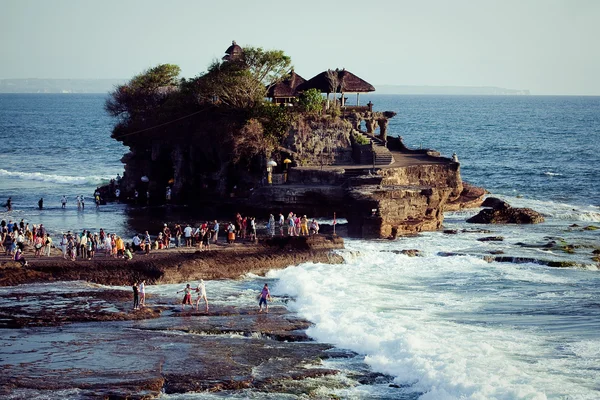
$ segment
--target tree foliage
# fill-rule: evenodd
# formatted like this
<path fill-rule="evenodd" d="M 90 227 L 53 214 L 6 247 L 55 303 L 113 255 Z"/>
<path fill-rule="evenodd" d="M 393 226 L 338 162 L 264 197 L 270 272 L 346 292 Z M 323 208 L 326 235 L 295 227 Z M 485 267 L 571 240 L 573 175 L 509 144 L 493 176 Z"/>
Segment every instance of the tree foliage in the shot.
<path fill-rule="evenodd" d="M 243 60 L 251 75 L 264 86 L 269 87 L 273 85 L 285 77 L 291 68 L 291 58 L 285 54 L 282 50 L 265 50 L 260 47 L 245 47 L 243 50 Z"/>
<path fill-rule="evenodd" d="M 302 110 L 309 113 L 315 113 L 319 112 L 323 109 L 324 99 L 322 95 L 318 89 L 312 88 L 305 91 L 300 95 L 299 100 L 299 104 Z"/>
<path fill-rule="evenodd" d="M 167 98 L 170 92 L 177 90 L 178 78 L 180 71 L 179 66 L 171 64 L 162 64 L 149 69 L 134 77 L 126 84 L 117 86 L 105 103 L 105 110 L 112 116 L 127 119 L 142 117 L 146 114 L 154 112 Z"/>
<path fill-rule="evenodd" d="M 197 79 L 198 99 L 201 102 L 209 102 L 221 104 L 225 106 L 237 109 L 251 109 L 264 100 L 266 93 L 266 89 L 264 85 L 254 77 L 248 69 L 242 64 L 235 62 L 228 62 L 214 61 L 209 68 L 207 73 Z"/>
<path fill-rule="evenodd" d="M 255 113 L 256 117 L 262 124 L 264 128 L 264 137 L 272 147 L 281 142 L 281 141 L 287 133 L 293 121 L 293 116 L 286 106 L 285 107 L 271 103 L 262 103 Z"/>

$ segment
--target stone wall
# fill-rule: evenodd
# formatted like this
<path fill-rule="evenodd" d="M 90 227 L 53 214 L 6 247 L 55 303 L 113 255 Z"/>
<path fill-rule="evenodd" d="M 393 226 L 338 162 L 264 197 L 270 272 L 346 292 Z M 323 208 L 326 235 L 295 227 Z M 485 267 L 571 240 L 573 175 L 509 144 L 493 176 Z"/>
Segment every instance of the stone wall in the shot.
<path fill-rule="evenodd" d="M 411 185 L 428 186 L 442 188 L 451 188 L 450 200 L 458 198 L 462 191 L 463 187 L 458 163 L 439 163 L 441 164 L 421 165 L 413 165 L 404 167 L 381 169 L 376 172 L 382 177 L 381 185 L 385 186 L 404 185 Z"/>
<path fill-rule="evenodd" d="M 301 115 L 292 125 L 284 146 L 293 152 L 295 164 L 299 166 L 314 166 L 338 164 L 348 164 L 352 163 L 352 153 L 350 141 L 350 132 L 352 128 L 351 124 L 347 121 L 342 119 L 329 116 L 305 116 Z"/>

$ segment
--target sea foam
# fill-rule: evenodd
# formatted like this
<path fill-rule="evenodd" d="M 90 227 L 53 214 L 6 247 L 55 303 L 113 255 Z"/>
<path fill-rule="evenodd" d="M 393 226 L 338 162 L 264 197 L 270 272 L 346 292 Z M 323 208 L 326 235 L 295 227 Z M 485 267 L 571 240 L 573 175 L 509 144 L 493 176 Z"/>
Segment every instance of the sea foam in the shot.
<path fill-rule="evenodd" d="M 297 298 L 289 307 L 316 324 L 307 331 L 315 339 L 358 352 L 375 371 L 395 376 L 397 384 L 408 385 L 421 399 L 510 399 L 519 398 L 540 399 L 568 395 L 572 398 L 590 398 L 593 389 L 573 382 L 569 375 L 579 360 L 555 352 L 554 338 L 544 333 L 528 329 L 514 329 L 512 314 L 506 317 L 508 323 L 488 324 L 486 316 L 496 321 L 506 308 L 513 309 L 516 303 L 531 301 L 519 288 L 522 284 L 539 285 L 549 288 L 559 285 L 573 285 L 573 279 L 560 273 L 554 275 L 539 267 L 507 264 L 489 264 L 475 257 L 409 257 L 390 252 L 372 251 L 389 249 L 394 244 L 349 242 L 347 246 L 353 255 L 342 265 L 308 264 L 268 273 L 268 278 L 279 278 L 272 291 L 275 295 L 289 295 Z M 544 361 L 547 357 L 553 361 L 553 370 L 547 369 Z M 595 350 L 586 350 L 579 353 L 594 354 Z M 566 371 L 565 375 L 556 374 L 555 370 Z"/>
<path fill-rule="evenodd" d="M 15 178 L 26 180 L 40 181 L 52 183 L 80 185 L 91 184 L 100 184 L 108 182 L 113 177 L 95 176 L 65 176 L 53 174 L 45 174 L 37 172 L 33 172 L 9 171 L 4 169 L 0 169 L 0 176 Z"/>

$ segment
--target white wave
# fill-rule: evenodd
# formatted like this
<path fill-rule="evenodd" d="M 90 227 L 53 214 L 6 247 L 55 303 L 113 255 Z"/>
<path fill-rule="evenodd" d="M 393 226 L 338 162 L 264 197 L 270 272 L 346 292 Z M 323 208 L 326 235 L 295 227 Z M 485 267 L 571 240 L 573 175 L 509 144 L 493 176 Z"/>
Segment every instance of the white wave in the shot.
<path fill-rule="evenodd" d="M 504 325 L 460 323 L 464 318 L 485 321 L 486 309 L 530 301 L 518 287 L 525 282 L 543 284 L 544 290 L 550 290 L 557 284 L 572 284 L 573 280 L 563 271 L 488 263 L 473 257 L 412 257 L 374 250 L 387 244 L 350 242 L 350 247 L 360 250 L 362 258 L 355 253 L 342 265 L 306 264 L 268 273 L 267 278 L 279 278 L 271 291 L 276 295 L 289 295 L 297 299 L 288 306 L 315 324 L 306 332 L 315 339 L 364 354 L 366 362 L 376 371 L 395 376 L 398 384 L 407 384 L 424 399 L 511 399 L 515 398 L 544 399 L 568 395 L 574 398 L 588 398 L 596 392 L 587 385 L 581 385 L 569 379 L 569 362 L 552 354 L 554 346 L 547 346 L 553 339 L 542 331 L 517 329 Z M 552 368 L 547 368 L 540 359 L 557 359 Z M 581 351 L 595 354 L 595 349 Z M 565 371 L 564 375 L 554 371 Z"/>
<path fill-rule="evenodd" d="M 549 217 L 561 220 L 593 222 L 600 222 L 600 212 L 598 212 L 598 207 L 592 205 L 588 206 L 583 206 L 557 202 L 548 200 L 540 200 L 517 197 L 503 196 L 498 196 L 514 207 L 522 207 L 531 208 Z"/>
<path fill-rule="evenodd" d="M 563 174 L 559 173 L 555 173 L 547 171 L 543 173 L 545 174 L 543 175 L 552 176 L 563 176 Z"/>
<path fill-rule="evenodd" d="M 0 169 L 0 176 L 4 176 L 26 180 L 40 181 L 53 183 L 70 184 L 76 185 L 93 184 L 100 184 L 108 181 L 113 177 L 101 176 L 65 176 L 53 174 L 45 174 L 37 172 L 32 173 L 28 172 L 14 171 L 8 171 L 4 169 Z"/>

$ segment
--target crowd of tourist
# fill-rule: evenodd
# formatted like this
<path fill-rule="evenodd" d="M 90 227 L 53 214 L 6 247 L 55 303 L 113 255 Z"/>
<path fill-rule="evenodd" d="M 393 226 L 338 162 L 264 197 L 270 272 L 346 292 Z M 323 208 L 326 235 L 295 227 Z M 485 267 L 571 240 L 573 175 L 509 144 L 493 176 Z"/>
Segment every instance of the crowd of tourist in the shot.
<path fill-rule="evenodd" d="M 170 227 L 165 223 L 160 231 L 153 237 L 147 230 L 144 234 L 136 234 L 127 242 L 117 234 L 105 232 L 102 228 L 97 232 L 86 230 L 79 232 L 65 232 L 55 243 L 43 224 L 30 224 L 22 219 L 19 223 L 2 220 L 0 224 L 0 251 L 24 265 L 28 264 L 23 255 L 26 248 L 33 248 L 33 257 L 51 256 L 51 248 L 60 249 L 63 258 L 74 261 L 77 259 L 90 260 L 101 254 L 105 257 L 109 257 L 130 260 L 135 253 L 149 254 L 153 250 L 159 250 L 174 247 L 196 248 L 201 251 L 209 251 L 212 244 L 218 244 L 220 232 L 224 232 L 227 243 L 232 244 L 237 241 L 257 241 L 258 224 L 254 216 L 243 216 L 238 212 L 234 220 L 221 225 L 217 220 L 203 222 L 195 227 L 189 224 L 184 225 L 177 223 Z M 265 227 L 265 234 L 272 237 L 276 235 L 303 236 L 318 234 L 320 225 L 314 218 L 311 222 L 305 215 L 299 216 L 291 212 L 285 217 L 280 213 L 277 219 L 271 213 Z"/>

